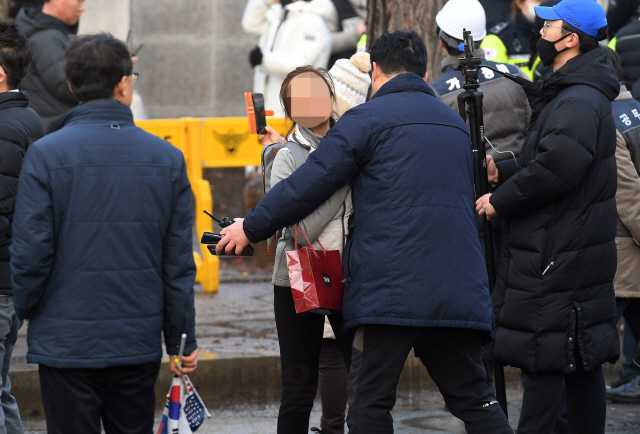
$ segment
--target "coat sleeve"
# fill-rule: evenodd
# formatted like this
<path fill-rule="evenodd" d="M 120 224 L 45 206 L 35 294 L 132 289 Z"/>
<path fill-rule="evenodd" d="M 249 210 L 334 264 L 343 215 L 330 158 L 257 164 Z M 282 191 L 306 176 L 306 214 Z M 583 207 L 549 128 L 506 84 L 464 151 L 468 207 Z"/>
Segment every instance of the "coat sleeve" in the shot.
<path fill-rule="evenodd" d="M 188 354 L 197 348 L 195 333 L 194 282 L 196 270 L 193 256 L 191 194 L 190 184 L 186 172 L 186 165 L 182 157 L 182 166 L 174 182 L 172 211 L 163 246 L 163 273 L 164 299 L 164 320 L 163 331 L 168 355 L 177 355 L 179 348 L 182 333 L 187 333 L 187 338 L 184 354 Z"/>
<path fill-rule="evenodd" d="M 640 200 L 640 178 L 632 162 L 630 153 L 628 149 L 623 135 L 618 131 L 616 131 L 616 149 L 617 179 L 617 190 L 615 198 L 618 215 L 626 228 L 630 231 L 633 238 L 638 244 L 640 241 Z"/>
<path fill-rule="evenodd" d="M 304 233 L 312 243 L 316 241 L 327 225 L 340 210 L 345 200 L 349 190 L 349 186 L 344 186 L 336 191 L 330 198 L 299 222 Z M 294 159 L 290 152 L 285 148 L 278 153 L 273 162 L 271 180 L 271 185 L 274 186 L 279 182 L 291 175 L 295 170 L 295 164 Z M 299 233 L 298 240 L 298 244 L 302 246 L 308 245 L 303 235 Z M 291 234 L 295 234 L 295 223 L 287 228 Z"/>
<path fill-rule="evenodd" d="M 77 99 L 74 94 L 70 91 L 68 81 L 65 75 L 63 67 L 63 59 L 66 48 L 66 43 L 58 31 L 42 31 L 35 34 L 33 38 L 33 58 L 32 62 L 44 84 L 59 100 L 72 104 L 77 104 Z"/>
<path fill-rule="evenodd" d="M 499 186 L 503 183 L 516 173 L 517 167 L 516 161 L 512 159 L 508 159 L 495 163 L 498 170 L 499 177 L 498 184 Z"/>
<path fill-rule="evenodd" d="M 357 17 L 342 20 L 342 31 L 336 31 L 331 33 L 331 52 L 336 53 L 343 52 L 352 49 L 355 54 L 359 37 L 357 27 L 361 19 L 362 18 Z"/>
<path fill-rule="evenodd" d="M 575 191 L 595 158 L 599 120 L 595 109 L 580 99 L 570 98 L 560 103 L 547 120 L 544 131 L 538 141 L 538 154 L 523 168 L 508 179 L 491 196 L 490 201 L 499 217 L 507 218 L 541 208 L 560 200 Z"/>
<path fill-rule="evenodd" d="M 249 213 L 244 221 L 244 231 L 250 241 L 257 242 L 268 238 L 279 229 L 296 223 L 311 213 L 336 192 L 350 182 L 356 175 L 369 156 L 369 138 L 373 124 L 363 108 L 366 104 L 347 111 L 327 134 L 316 151 L 312 152 L 306 162 L 287 178 L 275 185 Z"/>
<path fill-rule="evenodd" d="M 315 64 L 317 59 L 321 53 L 327 53 L 326 59 L 331 51 L 331 37 L 322 18 L 314 15 L 310 15 L 304 28 L 296 29 L 295 34 L 297 40 L 287 41 L 287 46 L 291 48 L 286 50 L 262 51 L 263 56 L 261 67 L 265 73 L 276 74 L 284 77 L 296 68 L 306 64 Z M 326 67 L 326 65 L 315 65 Z"/>
<path fill-rule="evenodd" d="M 29 319 L 38 308 L 50 276 L 55 255 L 54 218 L 51 192 L 48 180 L 48 173 L 44 158 L 38 146 L 32 146 L 27 153 L 22 167 L 16 201 L 12 233 L 12 243 L 10 247 L 11 263 L 11 277 L 13 289 L 15 312 L 20 319 Z"/>
<path fill-rule="evenodd" d="M 266 0 L 249 0 L 245 8 L 242 19 L 242 28 L 247 33 L 256 36 L 261 36 L 267 29 L 269 24 L 265 16 L 265 14 L 269 8 L 269 6 L 266 2 Z"/>

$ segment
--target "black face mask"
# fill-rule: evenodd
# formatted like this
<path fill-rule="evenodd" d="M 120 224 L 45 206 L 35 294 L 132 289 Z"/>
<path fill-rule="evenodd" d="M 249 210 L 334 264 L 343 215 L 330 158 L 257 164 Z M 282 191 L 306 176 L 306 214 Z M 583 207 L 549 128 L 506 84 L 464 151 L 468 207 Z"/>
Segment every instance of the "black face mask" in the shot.
<path fill-rule="evenodd" d="M 565 48 L 559 51 L 555 48 L 555 44 L 571 35 L 573 33 L 568 33 L 568 34 L 555 41 L 549 41 L 543 38 L 541 38 L 537 41 L 536 45 L 540 59 L 544 66 L 547 67 L 553 64 L 553 61 L 558 54 L 569 49 L 569 47 L 565 47 Z"/>

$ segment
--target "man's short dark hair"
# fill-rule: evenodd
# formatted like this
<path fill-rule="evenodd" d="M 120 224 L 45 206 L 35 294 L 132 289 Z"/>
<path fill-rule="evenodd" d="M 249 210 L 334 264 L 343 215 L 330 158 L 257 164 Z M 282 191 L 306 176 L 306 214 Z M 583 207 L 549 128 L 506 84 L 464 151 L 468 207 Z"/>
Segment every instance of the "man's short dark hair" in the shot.
<path fill-rule="evenodd" d="M 4 69 L 7 76 L 7 83 L 11 89 L 16 89 L 21 81 L 28 72 L 28 66 L 32 58 L 33 53 L 31 44 L 29 40 L 24 34 L 17 23 L 10 19 L 0 21 L 0 64 Z"/>
<path fill-rule="evenodd" d="M 72 89 L 78 100 L 82 102 L 99 99 L 113 98 L 115 86 L 121 81 L 122 77 L 130 75 L 132 71 L 132 62 L 129 51 L 124 43 L 109 34 L 103 33 L 102 34 L 78 36 L 72 39 L 67 48 L 64 55 L 64 71 Z"/>
<path fill-rule="evenodd" d="M 426 74 L 427 68 L 427 50 L 423 40 L 415 31 L 396 31 L 392 33 L 385 33 L 376 40 L 373 44 L 370 51 L 370 61 L 376 63 L 383 74 L 388 75 L 410 72 L 415 73 L 422 77 Z"/>
<path fill-rule="evenodd" d="M 599 30 L 597 39 L 594 37 L 587 34 L 573 26 L 563 21 L 562 26 L 566 31 L 577 34 L 579 39 L 580 49 L 580 54 L 586 53 L 598 47 L 599 43 L 598 41 L 602 40 L 607 39 L 608 26 L 605 27 Z"/>

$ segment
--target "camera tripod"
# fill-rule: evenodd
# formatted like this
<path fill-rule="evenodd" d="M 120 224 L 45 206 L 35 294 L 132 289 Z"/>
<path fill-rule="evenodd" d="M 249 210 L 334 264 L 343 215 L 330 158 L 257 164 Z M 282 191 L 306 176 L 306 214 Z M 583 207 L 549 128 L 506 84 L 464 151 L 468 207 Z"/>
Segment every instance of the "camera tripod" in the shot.
<path fill-rule="evenodd" d="M 464 77 L 463 90 L 458 96 L 458 109 L 463 120 L 468 121 L 473 153 L 474 179 L 476 199 L 490 192 L 487 171 L 483 115 L 483 93 L 479 88 L 478 74 L 481 68 L 490 69 L 522 85 L 528 83 L 526 79 L 480 64 L 482 59 L 474 57 L 475 49 L 470 32 L 464 29 L 463 33 L 465 52 L 465 56 L 454 69 L 460 71 Z M 496 281 L 496 274 L 494 254 L 493 233 L 491 223 L 485 218 L 483 220 L 485 261 L 489 280 L 489 287 L 492 291 Z M 508 417 L 504 371 L 503 366 L 494 362 L 494 374 L 496 398 L 504 412 Z"/>

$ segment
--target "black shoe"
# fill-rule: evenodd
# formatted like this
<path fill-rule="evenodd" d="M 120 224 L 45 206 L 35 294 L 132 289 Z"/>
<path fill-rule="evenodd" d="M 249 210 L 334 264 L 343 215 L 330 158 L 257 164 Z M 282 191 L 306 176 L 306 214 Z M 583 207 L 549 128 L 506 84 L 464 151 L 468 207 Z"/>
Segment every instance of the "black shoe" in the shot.
<path fill-rule="evenodd" d="M 310 430 L 318 434 L 322 434 L 325 432 L 323 431 L 319 428 L 315 427 L 311 427 Z"/>
<path fill-rule="evenodd" d="M 629 403 L 640 403 L 640 376 L 637 376 L 635 379 L 628 383 L 618 387 L 610 389 L 606 391 L 607 398 L 614 402 Z"/>
<path fill-rule="evenodd" d="M 618 377 L 617 377 L 612 381 L 610 385 L 612 389 L 617 388 L 634 380 L 637 376 L 638 378 L 638 374 L 633 373 L 627 374 L 620 373 Z"/>

